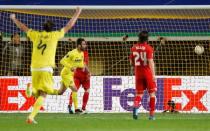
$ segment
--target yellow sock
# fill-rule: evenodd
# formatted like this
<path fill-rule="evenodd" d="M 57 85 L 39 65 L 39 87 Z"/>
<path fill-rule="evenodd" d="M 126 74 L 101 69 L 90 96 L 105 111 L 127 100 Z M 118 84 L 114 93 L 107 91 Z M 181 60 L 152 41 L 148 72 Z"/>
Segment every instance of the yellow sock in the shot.
<path fill-rule="evenodd" d="M 78 109 L 78 105 L 77 92 L 72 92 L 72 99 L 74 104 L 74 108 L 77 109 Z"/>
<path fill-rule="evenodd" d="M 40 109 L 44 102 L 44 97 L 43 96 L 39 96 L 34 104 L 32 113 L 29 115 L 30 120 L 31 119 L 35 119 L 34 118 L 38 113 Z"/>

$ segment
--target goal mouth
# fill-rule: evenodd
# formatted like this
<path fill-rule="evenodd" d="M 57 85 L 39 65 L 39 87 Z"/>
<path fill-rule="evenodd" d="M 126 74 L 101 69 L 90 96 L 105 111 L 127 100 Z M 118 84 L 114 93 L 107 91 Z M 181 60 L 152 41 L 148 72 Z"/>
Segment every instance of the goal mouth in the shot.
<path fill-rule="evenodd" d="M 210 18 L 210 6 L 173 6 L 166 5 L 162 6 L 80 6 L 83 10 L 82 14 L 81 14 L 80 18 L 89 19 L 106 19 L 127 18 L 150 18 L 159 19 L 157 18 L 164 19 L 189 19 L 202 18 L 202 19 L 206 18 Z M 28 6 L 0 6 L 0 9 L 2 9 L 13 12 L 22 13 L 41 15 L 52 16 L 64 17 L 68 17 L 72 16 L 74 12 L 75 6 L 37 6 L 32 5 Z"/>

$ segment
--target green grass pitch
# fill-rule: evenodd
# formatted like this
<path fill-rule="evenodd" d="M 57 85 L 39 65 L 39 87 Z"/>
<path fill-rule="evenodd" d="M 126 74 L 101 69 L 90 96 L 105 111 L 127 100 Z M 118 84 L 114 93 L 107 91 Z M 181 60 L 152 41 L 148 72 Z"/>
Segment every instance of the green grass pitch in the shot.
<path fill-rule="evenodd" d="M 39 121 L 37 125 L 29 125 L 24 122 L 28 114 L 14 113 L 0 113 L 0 131 L 117 131 L 115 130 L 122 131 L 205 131 L 210 131 L 210 114 L 156 114 L 156 121 L 148 121 L 148 114 L 140 114 L 140 118 L 137 120 L 132 120 L 132 114 L 124 113 L 119 113 L 115 114 L 109 113 L 94 114 L 78 115 L 72 115 L 61 113 L 52 114 L 48 113 L 40 113 L 35 120 Z"/>

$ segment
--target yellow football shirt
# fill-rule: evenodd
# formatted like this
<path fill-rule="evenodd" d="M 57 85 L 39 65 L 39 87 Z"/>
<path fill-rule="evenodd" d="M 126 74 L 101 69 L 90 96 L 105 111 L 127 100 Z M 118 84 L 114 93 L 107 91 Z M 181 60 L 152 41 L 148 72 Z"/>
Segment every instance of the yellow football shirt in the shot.
<path fill-rule="evenodd" d="M 84 55 L 83 51 L 78 51 L 78 49 L 73 49 L 73 50 L 67 53 L 67 55 L 66 55 L 62 58 L 60 62 L 64 67 L 62 71 L 62 72 L 66 72 L 67 74 L 70 73 L 70 69 L 73 68 L 84 68 Z"/>
<path fill-rule="evenodd" d="M 64 29 L 62 29 L 59 31 L 54 31 L 50 32 L 42 31 L 43 32 L 35 31 L 30 29 L 27 33 L 27 35 L 33 43 L 33 49 L 32 56 L 31 67 L 34 68 L 52 67 L 55 67 L 55 57 L 58 40 L 64 37 Z"/>

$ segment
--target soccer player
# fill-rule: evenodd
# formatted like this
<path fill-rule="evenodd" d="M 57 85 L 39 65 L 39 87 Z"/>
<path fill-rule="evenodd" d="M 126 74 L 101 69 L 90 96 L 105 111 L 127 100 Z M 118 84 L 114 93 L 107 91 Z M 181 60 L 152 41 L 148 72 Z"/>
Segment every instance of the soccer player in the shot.
<path fill-rule="evenodd" d="M 54 95 L 58 94 L 58 90 L 53 89 L 53 76 L 52 78 L 53 71 L 53 67 L 55 67 L 55 56 L 58 40 L 64 37 L 64 34 L 68 32 L 75 24 L 81 12 L 81 8 L 77 7 L 76 12 L 72 18 L 67 24 L 67 25 L 60 30 L 58 31 L 53 31 L 54 23 L 51 21 L 47 21 L 43 26 L 43 31 L 37 31 L 30 29 L 24 24 L 17 19 L 16 20 L 15 14 L 11 14 L 10 17 L 12 20 L 16 25 L 18 27 L 27 34 L 27 37 L 29 37 L 33 44 L 33 48 L 31 65 L 32 83 L 32 90 L 33 96 L 37 97 L 36 98 L 36 101 L 33 106 L 33 110 L 29 116 L 27 118 L 27 123 L 31 124 L 32 123 L 36 124 L 37 123 L 34 119 L 43 104 L 47 94 L 51 94 Z M 27 88 L 26 93 L 29 98 L 30 96 L 30 88 Z"/>
<path fill-rule="evenodd" d="M 130 62 L 133 67 L 134 65 L 135 75 L 136 95 L 134 99 L 133 114 L 133 119 L 138 119 L 138 111 L 139 105 L 143 95 L 144 90 L 147 90 L 149 94 L 150 98 L 149 104 L 150 110 L 149 120 L 155 120 L 154 114 L 155 112 L 155 99 L 156 99 L 155 95 L 157 88 L 156 90 L 155 75 L 155 66 L 153 58 L 153 49 L 148 43 L 148 38 L 149 36 L 147 31 L 143 31 L 139 33 L 139 42 L 132 47 L 131 49 Z"/>
<path fill-rule="evenodd" d="M 86 107 L 89 97 L 90 81 L 90 74 L 88 66 L 89 58 L 88 51 L 86 51 L 86 48 L 88 47 L 84 47 L 84 52 L 83 50 L 84 56 L 84 60 L 85 68 L 77 68 L 74 74 L 74 82 L 77 89 L 78 90 L 81 86 L 83 87 L 85 91 L 83 95 L 82 110 L 78 109 L 77 105 L 77 101 L 74 101 L 75 113 L 87 113 Z M 68 107 L 70 115 L 71 114 L 73 114 L 72 107 L 72 105 L 73 101 L 71 101 L 76 99 L 72 99 L 72 94 L 74 97 L 74 92 L 72 93 L 71 93 Z M 87 42 L 83 39 L 81 39 L 82 44 Z"/>
<path fill-rule="evenodd" d="M 60 89 L 59 90 L 59 95 L 63 94 L 66 90 L 66 89 L 70 87 L 71 88 L 76 89 L 75 84 L 79 85 L 78 81 L 75 81 L 74 78 L 75 72 L 78 72 L 78 70 L 81 70 L 89 72 L 89 71 L 84 62 L 84 51 L 85 51 L 87 46 L 86 41 L 82 38 L 78 38 L 76 44 L 77 44 L 77 48 L 73 49 L 73 50 L 68 52 L 61 60 L 60 62 L 64 67 L 61 72 L 61 79 L 62 77 L 61 83 L 62 85 Z M 72 100 L 73 98 L 76 113 L 80 113 L 81 112 L 78 108 L 77 93 L 77 88 L 76 90 L 72 90 Z M 76 74 L 77 76 L 77 73 Z M 78 86 L 77 87 L 78 89 Z"/>

